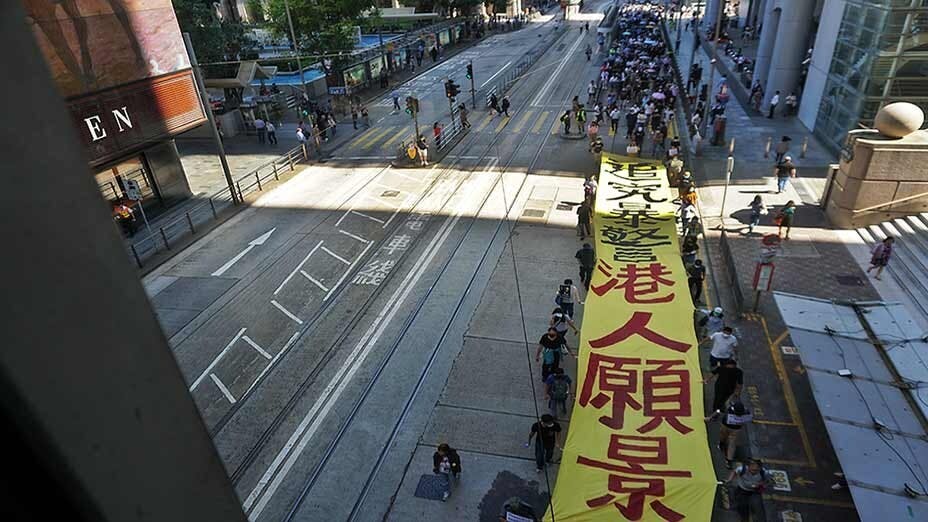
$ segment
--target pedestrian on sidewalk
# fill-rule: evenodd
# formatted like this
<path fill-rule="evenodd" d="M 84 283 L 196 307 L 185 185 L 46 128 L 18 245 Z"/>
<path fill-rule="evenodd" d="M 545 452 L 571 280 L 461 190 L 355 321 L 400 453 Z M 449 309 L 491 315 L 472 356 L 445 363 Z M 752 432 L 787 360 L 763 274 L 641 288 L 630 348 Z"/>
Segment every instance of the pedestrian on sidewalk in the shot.
<path fill-rule="evenodd" d="M 684 238 L 681 247 L 681 254 L 684 267 L 689 267 L 695 263 L 699 250 L 698 238 L 692 234 Z"/>
<path fill-rule="evenodd" d="M 587 117 L 585 108 L 583 104 L 580 104 L 576 112 L 576 119 L 579 131 L 581 134 L 585 132 L 585 124 Z"/>
<path fill-rule="evenodd" d="M 621 113 L 617 106 L 613 106 L 609 113 L 610 123 L 610 127 L 612 135 L 616 135 L 618 132 Z"/>
<path fill-rule="evenodd" d="M 734 501 L 736 510 L 742 522 L 747 522 L 751 520 L 766 520 L 763 503 L 763 492 L 769 484 L 770 480 L 767 472 L 759 459 L 750 459 L 747 464 L 742 464 L 732 471 L 726 482 L 734 485 Z"/>
<path fill-rule="evenodd" d="M 554 327 L 549 327 L 547 331 L 539 340 L 536 350 L 535 360 L 542 363 L 542 381 L 546 380 L 548 376 L 552 373 L 554 369 L 559 367 L 561 357 L 569 355 L 569 351 L 565 348 L 564 343 L 557 331 Z"/>
<path fill-rule="evenodd" d="M 587 174 L 583 185 L 584 193 L 584 198 L 589 204 L 591 208 L 595 205 L 596 194 L 598 187 L 598 183 L 595 178 L 592 174 Z"/>
<path fill-rule="evenodd" d="M 791 92 L 785 99 L 785 116 L 791 116 L 797 113 L 798 105 L 798 98 L 795 92 Z"/>
<path fill-rule="evenodd" d="M 701 295 L 706 273 L 705 267 L 701 259 L 696 259 L 688 271 L 688 283 L 694 305 L 697 305 L 701 303 Z"/>
<path fill-rule="evenodd" d="M 452 479 L 457 479 L 461 471 L 461 462 L 458 453 L 446 443 L 442 443 L 437 446 L 437 450 L 433 455 L 433 472 L 442 478 L 443 491 L 441 500 L 445 501 L 450 497 L 452 490 Z"/>
<path fill-rule="evenodd" d="M 777 180 L 777 195 L 785 191 L 790 178 L 796 178 L 796 170 L 795 166 L 792 162 L 792 157 L 786 154 L 783 158 L 783 162 L 777 164 L 775 168 L 775 173 Z"/>
<path fill-rule="evenodd" d="M 393 103 L 393 112 L 399 112 L 401 109 L 399 102 L 400 93 L 395 89 L 391 91 L 391 96 Z"/>
<path fill-rule="evenodd" d="M 496 95 L 491 93 L 489 100 L 489 106 L 496 114 L 500 114 L 502 112 L 499 106 L 499 101 Z"/>
<path fill-rule="evenodd" d="M 547 463 L 552 463 L 554 455 L 555 448 L 561 448 L 558 440 L 561 427 L 550 414 L 543 414 L 540 420 L 532 425 L 528 441 L 525 447 L 529 447 L 532 443 L 532 439 L 535 438 L 535 449 L 536 471 L 540 473 L 544 468 Z"/>
<path fill-rule="evenodd" d="M 587 87 L 588 97 L 588 103 L 592 103 L 594 99 L 594 96 L 596 92 L 596 88 L 595 83 L 592 79 Z"/>
<path fill-rule="evenodd" d="M 560 122 L 564 125 L 564 132 L 567 136 L 570 134 L 571 120 L 572 120 L 570 110 L 566 110 L 560 118 Z"/>
<path fill-rule="evenodd" d="M 599 125 L 596 120 L 592 120 L 588 128 L 588 137 L 590 141 L 590 145 L 589 149 L 592 153 L 592 145 L 598 137 L 599 133 Z"/>
<path fill-rule="evenodd" d="M 504 96 L 501 103 L 501 113 L 505 114 L 506 117 L 510 117 L 510 113 L 509 115 L 508 110 L 510 107 L 510 102 L 508 98 L 509 97 Z"/>
<path fill-rule="evenodd" d="M 721 423 L 718 446 L 723 455 L 726 460 L 726 469 L 732 469 L 738 442 L 738 436 L 742 427 L 753 420 L 750 412 L 739 399 L 734 399 L 729 405 L 727 409 L 721 416 Z"/>
<path fill-rule="evenodd" d="M 706 338 L 717 332 L 721 332 L 724 327 L 724 310 L 720 307 L 716 307 L 711 310 L 705 309 L 701 311 L 705 314 L 703 319 L 698 323 L 703 332 L 701 337 Z"/>
<path fill-rule="evenodd" d="M 433 133 L 434 141 L 436 145 L 436 148 L 440 149 L 441 146 L 443 127 L 440 123 L 436 121 L 433 125 Z"/>
<path fill-rule="evenodd" d="M 267 131 L 266 126 L 266 122 L 262 118 L 258 117 L 254 119 L 253 124 L 257 132 L 257 136 L 259 144 L 264 144 L 266 141 Z"/>
<path fill-rule="evenodd" d="M 266 124 L 268 142 L 271 144 L 277 144 L 278 142 L 276 135 L 276 127 L 269 120 Z"/>
<path fill-rule="evenodd" d="M 331 135 L 333 138 L 336 136 L 337 128 L 337 123 L 330 112 L 326 117 L 327 128 L 331 130 Z M 328 138 L 325 139 L 328 141 Z"/>
<path fill-rule="evenodd" d="M 778 227 L 778 237 L 782 237 L 784 226 L 786 230 L 785 239 L 788 240 L 794 215 L 796 208 L 794 201 L 790 200 L 786 204 L 778 213 L 774 220 Z"/>
<path fill-rule="evenodd" d="M 558 292 L 555 298 L 556 304 L 566 313 L 572 317 L 574 314 L 574 303 L 584 304 L 580 299 L 579 291 L 570 278 L 563 280 L 563 284 L 559 285 Z"/>
<path fill-rule="evenodd" d="M 552 374 L 548 376 L 545 382 L 545 393 L 548 398 L 548 405 L 551 416 L 557 418 L 559 409 L 567 419 L 567 402 L 570 396 L 572 380 L 569 376 L 565 374 L 563 368 L 556 368 Z"/>
<path fill-rule="evenodd" d="M 419 135 L 416 145 L 417 152 L 420 160 L 420 166 L 428 166 L 428 146 L 424 135 Z"/>
<path fill-rule="evenodd" d="M 776 108 L 779 103 L 780 99 L 780 92 L 781 91 L 777 90 L 771 99 L 768 113 L 767 118 L 771 120 L 774 116 Z"/>
<path fill-rule="evenodd" d="M 768 211 L 760 195 L 756 195 L 749 206 L 751 213 L 749 218 L 748 235 L 753 234 L 754 228 L 759 225 L 761 216 L 768 214 Z"/>
<path fill-rule="evenodd" d="M 358 108 L 353 103 L 351 106 L 351 114 L 353 127 L 356 131 L 358 127 Z"/>
<path fill-rule="evenodd" d="M 892 255 L 894 240 L 892 236 L 886 238 L 872 249 L 871 254 L 870 266 L 867 270 L 868 275 L 873 269 L 877 270 L 875 277 L 875 279 L 880 280 L 882 271 L 887 265 Z"/>
<path fill-rule="evenodd" d="M 575 257 L 579 262 L 580 281 L 584 284 L 586 289 L 589 289 L 592 274 L 595 263 L 595 253 L 592 246 L 588 243 L 584 243 L 581 249 L 580 249 L 575 253 Z"/>
<path fill-rule="evenodd" d="M 714 420 L 725 410 L 729 400 L 734 397 L 738 397 L 743 385 L 743 371 L 737 367 L 737 362 L 733 359 L 725 359 L 722 363 L 711 370 L 711 374 L 703 380 L 703 384 L 707 384 L 715 378 L 715 383 L 713 401 L 710 411 L 710 415 L 706 418 L 707 422 Z"/>
<path fill-rule="evenodd" d="M 362 124 L 363 124 L 365 128 L 370 128 L 371 126 L 369 114 L 368 109 L 365 107 L 361 107 L 360 113 L 361 113 Z"/>
<path fill-rule="evenodd" d="M 568 329 L 572 329 L 575 335 L 579 335 L 579 332 L 571 317 L 564 312 L 559 306 L 552 311 L 552 315 L 549 321 L 549 326 L 555 328 L 561 340 L 562 344 L 567 345 L 566 336 Z"/>
<path fill-rule="evenodd" d="M 458 106 L 458 113 L 462 129 L 466 129 L 472 127 L 468 120 L 468 116 L 469 112 L 466 107 L 464 103 L 463 103 Z"/>
<path fill-rule="evenodd" d="M 136 221 L 133 209 L 123 202 L 118 202 L 113 208 L 113 217 L 120 226 L 126 237 L 133 237 L 136 229 Z"/>
<path fill-rule="evenodd" d="M 789 136 L 783 135 L 779 144 L 778 142 L 775 148 L 775 163 L 780 164 L 784 159 L 784 157 L 788 151 L 792 140 Z"/>
<path fill-rule="evenodd" d="M 724 361 L 734 359 L 738 342 L 737 338 L 733 335 L 733 329 L 729 326 L 724 326 L 722 331 L 711 334 L 708 338 L 704 339 L 701 345 L 709 341 L 712 345 L 709 358 L 710 369 L 715 368 Z"/>
<path fill-rule="evenodd" d="M 592 236 L 591 222 L 592 214 L 592 210 L 588 200 L 584 200 L 577 209 L 577 233 L 581 240 L 585 240 L 587 236 Z"/>

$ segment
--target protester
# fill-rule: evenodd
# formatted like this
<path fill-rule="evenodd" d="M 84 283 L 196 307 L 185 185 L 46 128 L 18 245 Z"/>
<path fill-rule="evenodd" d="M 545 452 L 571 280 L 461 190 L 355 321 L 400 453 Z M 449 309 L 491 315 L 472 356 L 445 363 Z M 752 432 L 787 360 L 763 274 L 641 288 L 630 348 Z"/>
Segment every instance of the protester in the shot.
<path fill-rule="evenodd" d="M 525 446 L 528 447 L 532 444 L 533 437 L 535 440 L 535 449 L 536 471 L 540 473 L 544 468 L 546 464 L 553 462 L 554 451 L 556 447 L 560 447 L 558 439 L 561 431 L 561 427 L 550 414 L 543 414 L 540 420 L 532 425 L 528 441 Z"/>
<path fill-rule="evenodd" d="M 576 212 L 577 214 L 577 233 L 581 240 L 586 239 L 587 236 L 592 236 L 592 210 L 588 199 L 585 199 L 578 207 Z"/>
<path fill-rule="evenodd" d="M 739 396 L 743 383 L 743 371 L 737 367 L 736 360 L 728 358 L 722 361 L 721 364 L 712 368 L 711 374 L 702 381 L 706 384 L 715 379 L 715 384 L 713 400 L 711 408 L 711 412 L 707 420 L 713 420 L 718 417 L 725 408 L 729 400 L 734 396 Z"/>
<path fill-rule="evenodd" d="M 571 317 L 558 307 L 552 311 L 552 315 L 549 321 L 549 326 L 555 328 L 561 340 L 562 344 L 567 345 L 566 340 L 566 334 L 569 329 L 573 330 L 575 335 L 579 335 L 579 332 L 574 322 Z"/>
<path fill-rule="evenodd" d="M 785 155 L 782 162 L 778 163 L 775 168 L 775 173 L 777 180 L 777 194 L 779 194 L 786 190 L 787 184 L 790 178 L 796 177 L 796 169 L 791 157 L 787 155 Z"/>
<path fill-rule="evenodd" d="M 748 463 L 739 466 L 730 473 L 727 482 L 734 485 L 734 502 L 736 510 L 742 522 L 747 522 L 753 518 L 753 520 L 766 520 L 763 504 L 763 492 L 770 482 L 767 472 L 759 459 L 750 459 Z"/>
<path fill-rule="evenodd" d="M 885 238 L 883 241 L 875 245 L 871 253 L 870 267 L 867 270 L 868 275 L 873 269 L 877 269 L 875 279 L 880 280 L 882 272 L 887 265 L 892 255 L 893 247 L 895 240 L 892 236 Z"/>
<path fill-rule="evenodd" d="M 592 246 L 588 243 L 584 243 L 581 249 L 575 253 L 575 257 L 579 262 L 580 281 L 589 289 L 592 273 L 595 263 L 595 253 Z"/>
<path fill-rule="evenodd" d="M 554 369 L 559 367 L 561 359 L 569 354 L 560 335 L 554 327 L 549 327 L 547 331 L 539 340 L 535 356 L 535 360 L 542 363 L 542 381 L 544 382 Z"/>
<path fill-rule="evenodd" d="M 726 461 L 726 469 L 732 469 L 736 451 L 739 433 L 744 426 L 751 421 L 752 417 L 750 413 L 739 399 L 732 400 L 724 414 L 721 417 L 721 426 L 719 436 L 719 449 L 721 450 Z"/>
<path fill-rule="evenodd" d="M 545 394 L 550 402 L 548 404 L 551 416 L 557 418 L 559 409 L 566 419 L 567 413 L 567 402 L 570 396 L 571 392 L 572 379 L 564 373 L 563 367 L 554 369 L 554 371 L 545 381 Z"/>
<path fill-rule="evenodd" d="M 555 298 L 556 304 L 561 308 L 570 316 L 574 316 L 574 303 L 584 304 L 580 299 L 579 292 L 576 286 L 574 286 L 571 279 L 565 279 L 561 285 L 559 285 L 558 292 Z"/>
<path fill-rule="evenodd" d="M 733 359 L 736 354 L 736 349 L 738 345 L 738 340 L 733 334 L 733 329 L 728 326 L 724 326 L 722 331 L 713 333 L 701 343 L 711 342 L 712 346 L 709 357 L 710 369 L 714 368 L 726 360 Z"/>
<path fill-rule="evenodd" d="M 688 275 L 688 283 L 692 299 L 694 304 L 699 304 L 706 273 L 705 267 L 701 259 L 696 259 L 687 271 Z"/>

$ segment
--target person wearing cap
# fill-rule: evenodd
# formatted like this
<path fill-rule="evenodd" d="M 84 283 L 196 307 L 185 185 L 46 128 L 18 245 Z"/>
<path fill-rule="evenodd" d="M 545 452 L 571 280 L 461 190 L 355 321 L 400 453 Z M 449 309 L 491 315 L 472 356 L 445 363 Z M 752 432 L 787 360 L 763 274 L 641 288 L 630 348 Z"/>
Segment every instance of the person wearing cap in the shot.
<path fill-rule="evenodd" d="M 775 172 L 777 179 L 777 195 L 785 191 L 789 178 L 796 176 L 796 170 L 795 166 L 792 162 L 791 156 L 785 155 L 782 162 L 777 164 L 775 168 Z"/>

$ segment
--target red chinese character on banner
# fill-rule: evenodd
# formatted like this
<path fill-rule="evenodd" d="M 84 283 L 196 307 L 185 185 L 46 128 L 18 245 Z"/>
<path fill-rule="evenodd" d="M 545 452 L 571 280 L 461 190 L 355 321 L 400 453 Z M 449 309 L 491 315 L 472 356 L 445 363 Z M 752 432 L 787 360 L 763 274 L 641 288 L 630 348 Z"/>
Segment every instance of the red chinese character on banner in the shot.
<path fill-rule="evenodd" d="M 583 381 L 583 387 L 578 399 L 581 406 L 591 405 L 598 409 L 602 408 L 607 404 L 611 404 L 611 415 L 599 417 L 599 421 L 610 428 L 619 429 L 623 428 L 625 407 L 630 405 L 633 409 L 640 410 L 643 406 L 631 396 L 638 391 L 638 375 L 636 370 L 625 367 L 627 365 L 638 365 L 642 361 L 638 358 L 627 358 L 608 356 L 595 353 L 590 353 L 585 377 Z M 594 388 L 598 387 L 599 392 L 594 395 Z"/>
<path fill-rule="evenodd" d="M 647 365 L 657 365 L 656 368 L 644 370 L 642 387 L 644 408 L 643 414 L 648 417 L 652 417 L 650 421 L 636 430 L 641 433 L 645 433 L 655 430 L 664 420 L 680 434 L 687 434 L 693 429 L 683 424 L 678 417 L 687 417 L 691 415 L 690 387 L 690 373 L 684 368 L 672 368 L 686 364 L 684 360 L 646 360 Z"/>
<path fill-rule="evenodd" d="M 602 348 L 614 345 L 623 341 L 634 335 L 638 335 L 651 342 L 661 346 L 678 352 L 685 353 L 691 346 L 686 343 L 670 339 L 648 328 L 647 326 L 653 314 L 649 312 L 634 312 L 631 318 L 627 323 L 611 333 L 600 338 L 589 341 L 589 345 L 593 348 Z"/>
<path fill-rule="evenodd" d="M 688 478 L 693 475 L 688 471 L 659 470 L 644 466 L 667 465 L 669 461 L 668 454 L 667 441 L 665 437 L 648 437 L 613 434 L 610 439 L 607 455 L 609 461 L 601 461 L 578 455 L 577 464 L 608 471 L 608 493 L 585 501 L 589 507 L 596 508 L 612 503 L 626 519 L 633 521 L 641 520 L 644 513 L 644 506 L 648 497 L 657 497 L 648 504 L 657 515 L 669 522 L 678 522 L 684 519 L 684 515 L 675 511 L 659 500 L 666 494 L 664 477 Z M 618 499 L 627 496 L 625 505 Z"/>
<path fill-rule="evenodd" d="M 672 292 L 666 295 L 647 298 L 643 297 L 659 293 L 662 286 L 673 286 L 673 281 L 664 277 L 671 274 L 665 265 L 658 263 L 652 263 L 643 268 L 633 264 L 629 264 L 613 273 L 613 267 L 600 258 L 598 266 L 598 270 L 610 279 L 605 283 L 599 286 L 593 285 L 590 289 L 597 295 L 602 296 L 612 289 L 619 289 L 624 290 L 624 296 L 627 303 L 646 304 L 665 303 L 673 300 L 675 294 Z"/>

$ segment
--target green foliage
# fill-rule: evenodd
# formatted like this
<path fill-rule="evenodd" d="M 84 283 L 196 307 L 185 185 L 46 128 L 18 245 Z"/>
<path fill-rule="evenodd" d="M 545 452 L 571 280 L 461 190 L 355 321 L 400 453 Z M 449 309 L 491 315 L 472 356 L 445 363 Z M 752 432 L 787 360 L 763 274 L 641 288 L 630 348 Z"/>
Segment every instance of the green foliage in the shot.
<path fill-rule="evenodd" d="M 246 9 L 249 13 L 255 22 L 263 22 L 265 19 L 265 15 L 264 6 L 262 0 L 246 0 Z"/>
<path fill-rule="evenodd" d="M 294 29 L 297 36 L 299 49 L 302 53 L 317 54 L 351 50 L 354 46 L 354 26 L 362 25 L 361 12 L 374 6 L 374 0 L 288 0 Z M 271 29 L 279 36 L 290 37 L 285 4 L 285 0 L 268 0 L 267 7 Z"/>
<path fill-rule="evenodd" d="M 239 23 L 219 20 L 215 15 L 212 0 L 172 0 L 177 18 L 181 31 L 190 33 L 192 43 L 199 62 L 204 63 L 219 61 L 237 60 L 241 54 L 251 47 L 251 42 L 245 33 L 245 28 Z"/>

